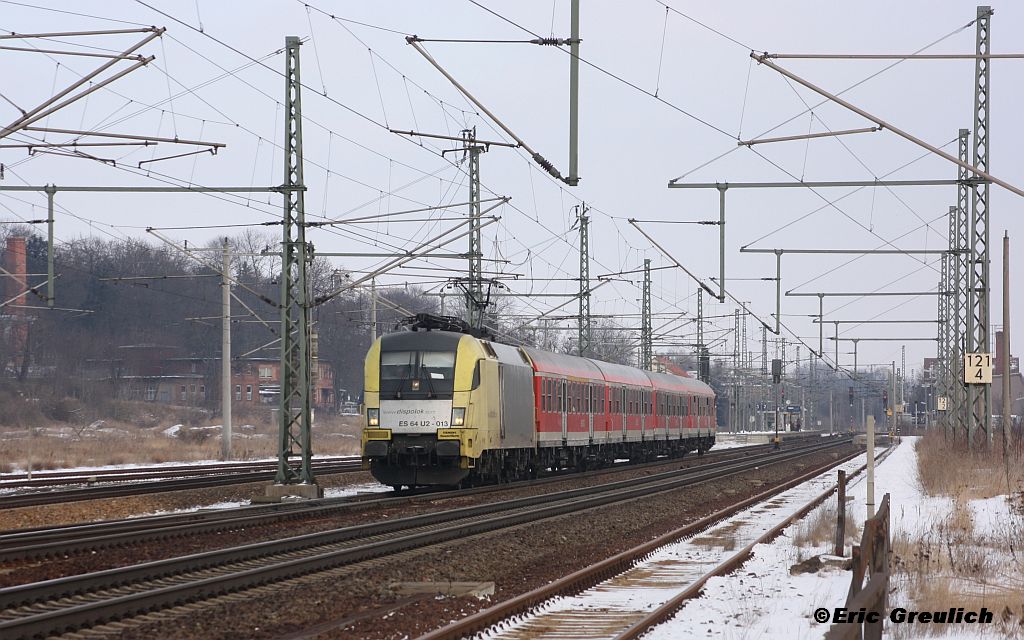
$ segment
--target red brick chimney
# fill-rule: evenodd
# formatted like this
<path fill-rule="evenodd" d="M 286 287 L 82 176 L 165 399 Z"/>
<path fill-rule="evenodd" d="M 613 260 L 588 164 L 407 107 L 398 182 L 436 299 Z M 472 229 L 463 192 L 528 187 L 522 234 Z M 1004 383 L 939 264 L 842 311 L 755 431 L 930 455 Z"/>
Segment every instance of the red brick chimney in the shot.
<path fill-rule="evenodd" d="M 27 280 L 26 241 L 24 237 L 11 236 L 7 238 L 6 249 L 4 255 L 4 268 L 8 273 L 0 274 L 6 285 L 1 289 L 5 292 L 4 301 L 11 301 L 1 309 L 11 320 L 9 348 L 12 354 L 12 364 L 19 372 L 23 368 L 25 351 L 28 341 L 28 324 L 27 311 L 24 307 L 27 300 L 26 296 Z M 0 363 L 1 367 L 7 363 Z"/>
<path fill-rule="evenodd" d="M 26 255 L 26 241 L 24 237 L 10 236 L 7 240 L 5 253 L 4 268 L 11 275 L 3 274 L 6 285 L 3 289 L 6 293 L 5 300 L 15 299 L 9 304 L 18 305 L 25 305 L 26 299 L 27 278 Z M 16 312 L 25 310 L 22 309 L 12 309 Z M 19 312 L 14 315 L 21 315 Z"/>

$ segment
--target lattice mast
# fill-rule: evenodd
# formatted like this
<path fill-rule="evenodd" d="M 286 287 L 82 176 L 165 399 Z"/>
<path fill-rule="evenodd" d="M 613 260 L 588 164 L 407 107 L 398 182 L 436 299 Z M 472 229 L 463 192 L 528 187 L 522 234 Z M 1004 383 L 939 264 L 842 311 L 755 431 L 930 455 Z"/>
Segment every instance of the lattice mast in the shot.
<path fill-rule="evenodd" d="M 641 353 L 641 368 L 648 371 L 652 370 L 653 360 L 653 337 L 651 315 L 651 288 L 650 259 L 644 259 L 644 275 L 642 292 Z"/>
<path fill-rule="evenodd" d="M 590 302 L 589 249 L 589 218 L 586 214 L 588 209 L 585 203 L 577 205 L 579 230 L 579 286 L 578 355 L 585 357 L 592 355 L 592 328 Z"/>
<path fill-rule="evenodd" d="M 467 324 L 475 328 L 481 328 L 483 321 L 483 315 L 486 304 L 483 289 L 480 176 L 480 155 L 484 148 L 476 143 L 475 128 L 462 131 L 468 162 L 469 184 L 469 225 L 468 278 L 465 303 Z"/>
<path fill-rule="evenodd" d="M 279 407 L 279 433 L 278 466 L 274 484 L 315 484 L 311 463 L 311 392 L 310 295 L 307 270 L 312 254 L 305 237 L 304 194 L 300 76 L 299 37 L 290 36 L 286 38 L 285 83 L 285 129 L 283 202 L 283 225 L 281 291 L 281 383 Z"/>
<path fill-rule="evenodd" d="M 989 242 L 989 183 L 972 176 L 971 219 L 971 231 L 970 238 L 971 258 L 968 293 L 970 299 L 968 312 L 969 326 L 967 338 L 969 352 L 989 352 L 989 290 L 990 285 Z M 976 66 L 974 96 L 973 166 L 982 171 L 989 172 L 989 72 L 990 30 L 991 6 L 978 6 L 977 11 L 976 34 Z M 978 428 L 984 432 L 989 448 L 992 443 L 991 421 L 992 409 L 991 384 L 973 384 L 968 386 L 967 400 L 968 410 L 968 438 L 972 447 Z"/>

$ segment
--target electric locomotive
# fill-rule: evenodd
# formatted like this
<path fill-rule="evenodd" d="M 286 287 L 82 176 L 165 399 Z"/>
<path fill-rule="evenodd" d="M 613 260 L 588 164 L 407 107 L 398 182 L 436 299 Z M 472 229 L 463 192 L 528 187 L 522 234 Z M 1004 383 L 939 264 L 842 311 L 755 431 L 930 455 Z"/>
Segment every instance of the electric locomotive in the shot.
<path fill-rule="evenodd" d="M 470 332 L 458 319 L 421 314 L 409 320 L 411 330 L 385 334 L 372 344 L 365 361 L 362 457 L 375 479 L 392 487 L 471 484 L 534 477 L 543 469 L 585 469 L 609 464 L 617 459 L 648 460 L 658 456 L 680 456 L 692 450 L 702 454 L 715 442 L 715 395 L 709 386 L 695 379 L 530 348 L 505 345 Z"/>

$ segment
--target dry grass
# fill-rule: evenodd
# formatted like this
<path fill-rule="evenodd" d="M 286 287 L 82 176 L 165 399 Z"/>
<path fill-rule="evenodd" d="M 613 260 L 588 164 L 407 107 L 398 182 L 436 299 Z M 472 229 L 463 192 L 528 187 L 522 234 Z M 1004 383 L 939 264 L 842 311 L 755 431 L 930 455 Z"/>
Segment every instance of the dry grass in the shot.
<path fill-rule="evenodd" d="M 811 547 L 830 546 L 834 541 L 837 517 L 837 498 L 831 497 L 820 508 L 816 509 L 807 517 L 801 520 L 793 537 L 793 544 L 798 547 Z M 853 544 L 859 544 L 860 536 L 860 526 L 856 520 L 850 507 L 846 504 L 845 515 L 845 531 L 844 544 L 847 548 Z"/>
<path fill-rule="evenodd" d="M 991 451 L 981 447 L 968 453 L 965 441 L 954 439 L 947 440 L 940 429 L 932 429 L 917 442 L 918 471 L 922 487 L 928 495 L 943 495 L 965 499 L 986 498 L 998 495 L 1018 495 L 1024 487 L 1024 463 L 1016 447 L 1011 444 L 1008 458 L 1004 462 L 1001 442 L 996 442 Z"/>
<path fill-rule="evenodd" d="M 949 510 L 915 535 L 899 530 L 892 540 L 894 578 L 898 593 L 890 598 L 890 604 L 896 606 L 912 604 L 917 610 L 940 611 L 954 606 L 974 611 L 984 607 L 994 614 L 995 624 L 971 632 L 983 632 L 989 637 L 1024 638 L 1024 514 L 1019 501 L 1024 480 L 1019 461 L 1012 460 L 1009 470 L 1002 462 L 1002 451 L 967 453 L 965 443 L 944 440 L 941 432 L 932 431 L 917 442 L 918 471 L 921 484 L 926 493 L 948 499 Z M 1011 502 L 1008 516 L 989 526 L 977 526 L 970 501 L 1004 495 L 1014 497 L 1018 502 Z M 894 637 L 904 638 L 925 635 L 940 635 L 947 630 L 946 625 L 895 625 L 889 628 Z"/>
<path fill-rule="evenodd" d="M 60 422 L 37 415 L 30 425 L 0 426 L 0 458 L 3 462 L 2 472 L 24 469 L 30 464 L 35 470 L 80 466 L 94 466 L 134 463 L 139 464 L 216 459 L 220 457 L 220 419 L 199 413 L 196 409 L 167 407 L 150 403 L 119 403 L 119 415 L 130 416 L 132 420 L 99 420 L 84 424 Z M 276 456 L 277 430 L 274 413 L 261 407 L 244 409 L 235 413 L 232 443 L 233 457 L 242 460 Z M 315 417 L 313 429 L 313 446 L 315 454 L 348 455 L 359 453 L 360 418 L 329 415 L 322 412 Z M 182 425 L 173 436 L 164 432 L 173 425 Z"/>

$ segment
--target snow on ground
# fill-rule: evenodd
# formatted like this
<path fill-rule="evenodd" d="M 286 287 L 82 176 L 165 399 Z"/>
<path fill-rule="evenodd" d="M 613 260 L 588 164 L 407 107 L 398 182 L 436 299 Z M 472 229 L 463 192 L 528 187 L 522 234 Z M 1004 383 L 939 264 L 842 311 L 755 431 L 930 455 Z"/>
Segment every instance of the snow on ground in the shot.
<path fill-rule="evenodd" d="M 688 602 L 673 619 L 644 637 L 653 640 L 665 640 L 679 638 L 720 638 L 728 640 L 755 638 L 804 639 L 821 638 L 829 627 L 813 620 L 813 611 L 819 607 L 833 609 L 844 605 L 852 574 L 827 565 L 817 573 L 790 575 L 790 567 L 811 557 L 831 553 L 831 543 L 795 545 L 793 540 L 802 524 L 798 522 L 788 528 L 771 543 L 756 546 L 751 559 L 731 575 L 709 579 L 700 598 Z M 885 493 L 890 493 L 892 536 L 909 535 L 911 539 L 936 529 L 951 511 L 953 501 L 949 498 L 924 496 L 918 480 L 915 445 L 916 438 L 907 437 L 875 469 L 875 502 L 877 507 Z M 1009 506 L 1002 497 L 971 501 L 976 531 L 998 534 L 1010 516 Z M 847 489 L 848 505 L 859 525 L 866 516 L 866 473 L 850 481 Z M 992 627 L 957 625 L 941 638 L 1002 637 L 1002 632 Z M 914 608 L 912 597 L 895 575 L 890 587 L 898 587 L 888 598 L 888 607 Z M 886 633 L 896 632 L 901 637 L 920 637 L 937 631 L 935 625 L 887 625 Z M 834 496 L 819 508 L 835 513 Z M 803 519 L 807 522 L 816 517 L 813 512 Z M 847 554 L 851 540 L 847 539 Z"/>
<path fill-rule="evenodd" d="M 324 492 L 324 498 L 337 498 L 376 493 L 392 492 L 392 489 L 388 486 L 373 482 L 326 488 Z M 186 508 L 173 510 L 163 510 L 137 514 L 130 517 L 143 517 L 194 512 L 201 510 L 221 510 L 241 508 L 250 506 L 249 501 L 225 501 L 204 505 L 198 505 Z"/>
<path fill-rule="evenodd" d="M 506 627 L 489 631 L 485 638 L 613 638 L 645 614 L 653 610 L 699 578 L 825 491 L 834 483 L 835 470 L 825 473 L 724 520 L 707 531 L 696 536 L 661 548 L 630 569 L 576 596 L 552 599 L 535 612 Z M 703 628 L 697 633 L 694 625 L 707 623 L 717 617 L 703 607 L 695 607 L 697 620 L 654 632 L 661 638 L 716 637 Z M 745 604 L 748 577 L 733 587 L 735 591 L 719 604 L 733 610 Z M 776 598 L 787 596 L 802 586 L 779 584 L 773 590 Z M 864 454 L 839 466 L 850 473 L 865 462 Z M 735 637 L 763 637 L 754 633 Z M 724 627 L 717 623 L 712 627 L 720 632 Z M 779 637 L 798 638 L 788 633 Z M 748 620 L 739 623 L 749 627 Z"/>

